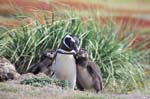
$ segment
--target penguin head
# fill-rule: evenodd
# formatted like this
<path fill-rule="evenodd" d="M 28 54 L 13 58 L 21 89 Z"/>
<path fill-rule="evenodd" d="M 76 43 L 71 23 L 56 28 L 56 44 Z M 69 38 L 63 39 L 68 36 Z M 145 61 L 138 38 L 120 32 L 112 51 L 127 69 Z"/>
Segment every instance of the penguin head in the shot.
<path fill-rule="evenodd" d="M 61 44 L 60 48 L 66 51 L 72 51 L 76 53 L 79 51 L 79 39 L 74 35 L 66 35 L 63 39 L 61 43 Z"/>
<path fill-rule="evenodd" d="M 40 61 L 42 61 L 47 58 L 52 59 L 54 58 L 55 53 L 56 52 L 50 49 L 46 50 L 45 52 L 41 53 L 41 57 Z"/>
<path fill-rule="evenodd" d="M 83 49 L 80 49 L 78 53 L 77 53 L 75 57 L 76 63 L 76 64 L 80 64 L 76 66 L 80 66 L 86 68 L 87 68 L 88 64 L 88 53 L 85 49 L 81 48 Z"/>
<path fill-rule="evenodd" d="M 77 57 L 80 58 L 88 58 L 88 53 L 85 49 L 81 48 L 77 54 Z"/>

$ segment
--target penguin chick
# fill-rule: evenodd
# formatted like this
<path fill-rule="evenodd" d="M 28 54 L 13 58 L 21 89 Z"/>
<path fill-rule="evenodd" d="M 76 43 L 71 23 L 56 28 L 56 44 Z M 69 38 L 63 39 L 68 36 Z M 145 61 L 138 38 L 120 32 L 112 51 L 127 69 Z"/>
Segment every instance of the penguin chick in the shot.
<path fill-rule="evenodd" d="M 51 74 L 53 72 L 52 65 L 55 52 L 52 50 L 47 50 L 47 51 L 41 54 L 40 62 L 38 62 L 30 66 L 26 73 L 30 73 L 37 74 L 41 72 L 45 73 L 47 75 Z"/>
<path fill-rule="evenodd" d="M 95 89 L 97 93 L 102 90 L 102 78 L 100 74 L 101 73 L 97 64 L 89 59 L 88 58 L 88 54 L 84 49 L 80 49 L 78 54 L 77 55 L 76 61 L 77 67 L 77 80 L 76 85 L 77 83 L 77 88 L 82 91 L 86 89 Z"/>
<path fill-rule="evenodd" d="M 78 48 L 79 43 L 79 39 L 76 36 L 72 35 L 66 35 L 62 40 L 59 48 L 57 49 L 56 54 L 55 61 L 53 65 L 54 69 L 54 78 L 57 79 L 64 80 L 68 82 L 69 83 L 69 87 L 72 89 L 74 89 L 74 88 L 76 84 L 76 65 L 74 55 L 78 52 L 79 46 Z"/>

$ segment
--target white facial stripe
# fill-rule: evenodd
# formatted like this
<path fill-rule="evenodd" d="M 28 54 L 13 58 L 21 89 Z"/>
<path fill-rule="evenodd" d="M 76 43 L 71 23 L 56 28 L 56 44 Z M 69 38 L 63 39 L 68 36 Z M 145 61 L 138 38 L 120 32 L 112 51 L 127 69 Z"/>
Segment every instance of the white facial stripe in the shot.
<path fill-rule="evenodd" d="M 68 35 L 64 38 L 63 43 L 69 50 L 71 48 L 66 44 L 65 39 L 68 38 L 72 38 Z"/>
<path fill-rule="evenodd" d="M 70 38 L 72 42 L 76 43 L 74 42 L 76 42 L 74 38 L 72 36 L 68 35 L 67 34 L 63 41 L 63 43 L 68 49 L 72 49 L 66 44 L 65 40 L 66 38 Z M 78 52 L 80 48 L 77 46 L 77 52 Z"/>
<path fill-rule="evenodd" d="M 70 35 L 66 35 L 65 39 L 66 38 L 71 38 L 71 36 Z"/>
<path fill-rule="evenodd" d="M 76 41 L 71 37 L 71 41 L 74 42 Z"/>
<path fill-rule="evenodd" d="M 70 49 L 70 48 L 66 43 L 64 38 L 63 43 L 66 47 Z"/>
<path fill-rule="evenodd" d="M 66 44 L 65 40 L 66 38 L 70 38 L 71 40 L 71 41 L 75 42 L 75 40 L 69 35 L 68 35 L 64 38 L 63 42 L 66 47 L 70 49 L 72 49 Z"/>
<path fill-rule="evenodd" d="M 70 38 L 72 42 L 75 42 L 74 38 L 69 35 L 68 35 L 64 38 Z"/>

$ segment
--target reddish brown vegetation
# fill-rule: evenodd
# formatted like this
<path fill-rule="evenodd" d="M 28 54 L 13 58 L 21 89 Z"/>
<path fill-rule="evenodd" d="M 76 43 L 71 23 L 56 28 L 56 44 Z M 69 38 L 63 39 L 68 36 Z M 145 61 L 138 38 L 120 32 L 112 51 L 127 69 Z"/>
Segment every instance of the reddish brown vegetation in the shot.
<path fill-rule="evenodd" d="M 17 20 L 12 20 L 14 21 L 7 20 L 9 21 L 1 22 L 0 21 L 0 26 L 13 27 L 20 26 L 21 25 L 19 21 Z M 24 19 L 22 20 L 24 24 L 32 25 L 31 21 L 28 19 Z"/>
<path fill-rule="evenodd" d="M 147 35 L 137 35 L 132 39 L 130 47 L 131 46 L 133 48 L 135 48 L 141 50 L 150 49 L 150 34 L 145 34 Z"/>
<path fill-rule="evenodd" d="M 132 17 L 123 16 L 123 17 L 118 16 L 114 18 L 117 23 L 122 23 L 123 24 L 128 23 L 132 26 L 136 26 L 137 28 L 141 28 L 148 27 L 146 28 L 150 27 L 150 20 L 143 19 Z"/>
<path fill-rule="evenodd" d="M 140 18 L 125 16 L 112 16 L 111 18 L 108 16 L 106 17 L 102 16 L 98 18 L 101 23 L 108 24 L 109 20 L 112 18 L 112 20 L 118 24 L 125 25 L 123 24 L 127 24 L 131 26 L 129 27 L 136 27 L 137 29 L 136 30 L 143 28 L 149 28 L 150 26 L 150 20 L 148 20 Z"/>
<path fill-rule="evenodd" d="M 73 8 L 73 9 L 80 10 L 93 10 L 98 9 L 96 10 L 101 10 L 105 11 L 109 13 L 111 12 L 116 13 L 125 13 L 129 15 L 132 14 L 138 14 L 136 13 L 145 14 L 149 14 L 150 13 L 150 9 L 141 10 L 137 9 L 122 8 L 118 9 L 120 8 L 116 8 L 110 7 L 104 4 L 100 3 L 96 4 L 97 3 L 91 3 L 79 1 L 73 0 L 56 0 L 56 1 L 69 6 Z"/>
<path fill-rule="evenodd" d="M 145 14 L 150 13 L 150 11 L 149 9 L 145 10 L 139 10 L 121 9 L 117 9 L 111 8 L 105 5 L 100 3 L 98 4 L 92 3 L 92 4 L 84 2 L 81 1 L 81 2 L 73 0 L 72 1 L 66 0 L 57 0 L 53 2 L 50 2 L 52 6 L 53 5 L 58 6 L 58 7 L 62 5 L 67 5 L 66 10 L 68 6 L 72 8 L 72 9 L 79 10 L 102 10 L 109 13 L 109 12 L 116 13 L 125 13 L 128 15 L 126 16 L 113 16 L 113 20 L 118 24 L 125 24 L 127 23 L 132 26 L 136 26 L 138 29 L 141 28 L 149 28 L 150 26 L 150 20 L 135 18 L 137 17 L 129 17 L 128 13 L 129 14 L 138 14 L 136 13 Z M 17 9 L 18 10 L 25 13 L 31 14 L 35 16 L 35 13 L 32 12 L 34 12 L 33 9 L 47 10 L 50 11 L 50 5 L 45 2 L 36 1 L 26 0 L 1 0 L 0 3 L 0 5 L 9 5 L 13 8 L 11 9 L 0 9 L 0 13 L 2 14 L 11 13 L 9 14 L 17 13 Z M 108 16 L 106 17 L 102 16 L 99 18 L 101 22 L 105 23 L 111 18 Z M 38 15 L 40 18 L 40 15 L 36 14 L 36 18 Z M 18 23 L 16 22 L 12 22 L 16 24 Z M 2 23 L 0 24 L 5 24 L 3 23 Z M 61 10 L 63 10 L 62 8 Z"/>
<path fill-rule="evenodd" d="M 27 12 L 25 11 L 29 11 L 33 9 L 39 9 L 46 10 L 50 10 L 49 5 L 44 2 L 40 2 L 29 0 L 1 0 L 0 3 L 0 5 L 9 5 L 13 7 L 13 6 L 21 8 L 21 10 Z"/>
<path fill-rule="evenodd" d="M 106 6 L 99 3 L 100 4 L 92 4 L 83 2 L 71 1 L 63 0 L 59 0 L 56 2 L 60 1 L 59 2 L 68 6 L 76 10 L 78 9 L 79 10 L 91 10 L 96 9 L 107 10 L 107 7 Z"/>
<path fill-rule="evenodd" d="M 73 0 L 55 0 L 49 4 L 48 4 L 45 2 L 40 1 L 24 0 L 0 0 L 0 14 L 12 14 L 20 12 L 26 13 L 31 15 L 37 20 L 41 23 L 44 23 L 44 19 L 42 15 L 39 11 L 34 11 L 37 10 L 43 10 L 50 11 L 55 9 L 63 11 L 63 9 L 71 10 L 70 9 L 70 8 L 73 10 L 93 11 L 97 10 L 98 11 L 103 11 L 107 13 L 115 13 L 120 14 L 117 16 L 108 16 L 99 16 L 98 19 L 102 24 L 107 24 L 109 21 L 111 19 L 117 24 L 121 26 L 127 25 L 131 28 L 133 28 L 137 30 L 140 30 L 146 28 L 150 28 L 150 19 L 139 18 L 135 17 L 131 17 L 130 14 L 136 15 L 137 14 L 142 14 L 140 15 L 148 14 L 150 13 L 150 9 L 141 10 L 135 9 L 122 8 L 118 9 L 107 6 L 104 4 L 100 3 L 96 4 L 97 3 L 91 3 Z M 10 20 L 6 21 L 0 21 L 0 25 L 11 27 L 20 26 L 19 21 L 15 20 L 11 21 Z M 147 38 L 147 36 L 138 36 L 140 35 L 136 36 L 135 37 L 131 43 L 132 46 L 136 47 L 137 45 L 134 44 L 139 43 Z M 23 19 L 23 22 L 27 24 L 31 24 L 30 20 L 26 18 L 27 19 Z M 150 44 L 145 44 L 143 48 L 141 49 L 150 48 Z M 86 20 L 86 16 L 81 15 L 81 20 Z M 50 16 L 50 14 L 48 13 L 44 13 L 48 16 Z M 119 16 L 119 15 L 123 14 L 125 16 Z M 7 6 L 5 9 L 5 4 Z M 149 42 L 150 42 L 150 40 L 146 41 Z M 4 7 L 2 7 L 3 5 Z M 122 31 L 121 29 L 120 31 Z M 150 37 L 149 35 L 148 37 Z"/>
<path fill-rule="evenodd" d="M 79 2 L 72 0 L 73 1 L 63 0 L 58 0 L 54 2 L 53 2 L 56 6 L 60 6 L 60 4 L 64 4 L 69 6 L 77 10 L 77 9 L 82 10 L 92 10 L 96 9 L 103 10 L 109 13 L 109 11 L 113 12 L 113 13 L 117 12 L 122 13 L 129 13 L 127 14 L 133 13 L 131 14 L 135 13 L 139 13 L 143 14 L 150 13 L 150 10 L 137 10 L 121 9 L 116 9 L 105 6 L 107 5 L 102 4 L 98 3 L 100 4 L 93 4 L 95 3 L 89 4 L 90 3 L 81 2 L 77 1 Z M 23 12 L 28 13 L 33 11 L 33 9 L 37 9 L 46 10 L 50 11 L 50 7 L 47 3 L 38 1 L 24 0 L 1 0 L 0 3 L 0 5 L 9 5 L 13 7 L 11 8 L 16 7 L 20 8 Z M 150 26 L 150 22 L 148 21 L 135 18 L 133 18 L 117 16 L 115 19 L 118 23 L 119 22 L 123 20 L 123 24 L 124 22 L 128 22 L 132 24 L 137 23 L 138 26 L 141 25 L 144 27 L 146 26 Z M 0 13 L 9 13 L 13 12 L 14 14 L 14 10 L 12 9 L 0 9 Z M 15 8 L 13 9 L 17 10 L 17 8 Z"/>

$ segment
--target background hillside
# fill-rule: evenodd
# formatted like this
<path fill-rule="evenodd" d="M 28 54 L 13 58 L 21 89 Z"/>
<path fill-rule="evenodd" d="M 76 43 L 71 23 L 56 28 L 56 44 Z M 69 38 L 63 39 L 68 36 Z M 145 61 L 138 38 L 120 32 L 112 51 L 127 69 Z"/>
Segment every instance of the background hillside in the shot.
<path fill-rule="evenodd" d="M 15 17 L 21 14 L 30 15 L 41 23 L 43 24 L 44 22 L 44 17 L 42 16 L 47 16 L 51 21 L 52 13 L 59 13 L 67 15 L 71 17 L 70 15 L 75 16 L 80 16 L 81 19 L 84 20 L 91 18 L 97 18 L 97 22 L 103 24 L 108 24 L 109 20 L 113 20 L 113 21 L 119 28 L 119 32 L 120 32 L 124 31 L 127 27 L 132 33 L 132 30 L 136 31 L 137 36 L 134 38 L 136 42 L 146 37 L 142 35 L 139 36 L 138 34 L 149 34 L 145 36 L 149 38 L 150 26 L 150 1 L 148 0 L 91 0 L 41 0 L 0 0 L 0 23 L 1 29 L 3 26 L 7 27 L 12 28 L 20 25 L 17 18 Z M 30 24 L 30 19 L 26 17 L 22 16 L 20 16 L 26 24 Z M 124 35 L 120 33 L 120 36 Z M 146 47 L 150 47 L 148 44 Z M 3 29 L 0 30 L 3 31 Z"/>

